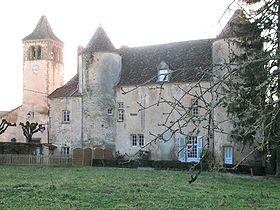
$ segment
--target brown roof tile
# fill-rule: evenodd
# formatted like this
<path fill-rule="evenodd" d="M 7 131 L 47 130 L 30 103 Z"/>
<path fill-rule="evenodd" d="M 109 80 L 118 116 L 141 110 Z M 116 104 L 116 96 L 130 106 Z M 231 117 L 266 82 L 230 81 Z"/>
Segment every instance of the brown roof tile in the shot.
<path fill-rule="evenodd" d="M 49 95 L 49 98 L 69 97 L 74 96 L 80 96 L 80 94 L 78 90 L 79 77 L 77 73 L 74 77 L 63 86 L 57 89 Z"/>

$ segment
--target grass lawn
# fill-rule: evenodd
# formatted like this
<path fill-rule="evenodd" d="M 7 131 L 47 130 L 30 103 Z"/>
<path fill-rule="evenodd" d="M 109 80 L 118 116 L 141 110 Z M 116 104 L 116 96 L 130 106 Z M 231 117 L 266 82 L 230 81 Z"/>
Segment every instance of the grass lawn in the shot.
<path fill-rule="evenodd" d="M 166 171 L 112 168 L 86 167 L 49 167 L 27 166 L 6 166 L 0 165 L 0 209 L 147 209 L 218 209 L 280 209 L 280 179 L 266 178 L 253 178 L 228 174 L 208 173 L 204 172 L 195 183 L 189 185 L 188 182 L 190 174 L 185 171 Z"/>

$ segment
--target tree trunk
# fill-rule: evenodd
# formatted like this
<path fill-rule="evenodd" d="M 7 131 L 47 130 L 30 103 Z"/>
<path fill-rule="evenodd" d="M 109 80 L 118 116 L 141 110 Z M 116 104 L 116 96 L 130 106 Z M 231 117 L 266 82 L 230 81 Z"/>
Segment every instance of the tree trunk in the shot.
<path fill-rule="evenodd" d="M 276 171 L 275 176 L 280 177 L 280 147 L 276 147 L 275 149 L 276 161 L 275 167 L 276 165 L 275 171 L 275 173 Z"/>

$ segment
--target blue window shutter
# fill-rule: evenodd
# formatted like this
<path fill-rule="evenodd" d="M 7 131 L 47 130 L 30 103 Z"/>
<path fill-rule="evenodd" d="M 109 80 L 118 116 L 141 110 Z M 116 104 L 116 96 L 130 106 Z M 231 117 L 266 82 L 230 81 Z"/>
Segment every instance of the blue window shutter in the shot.
<path fill-rule="evenodd" d="M 179 145 L 178 150 L 178 160 L 181 162 L 186 162 L 186 151 L 185 138 L 184 136 L 180 136 L 178 140 Z"/>
<path fill-rule="evenodd" d="M 203 137 L 202 136 L 198 136 L 197 139 L 197 154 L 198 162 L 200 160 L 203 147 Z"/>

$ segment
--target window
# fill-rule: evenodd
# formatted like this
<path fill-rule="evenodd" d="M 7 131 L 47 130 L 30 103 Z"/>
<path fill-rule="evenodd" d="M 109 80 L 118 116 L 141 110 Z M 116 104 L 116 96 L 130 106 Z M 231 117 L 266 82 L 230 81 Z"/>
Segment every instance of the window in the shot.
<path fill-rule="evenodd" d="M 31 46 L 29 49 L 29 60 L 37 60 L 42 58 L 42 47 L 39 45 L 38 44 L 35 48 L 35 46 Z"/>
<path fill-rule="evenodd" d="M 197 137 L 195 136 L 190 136 L 188 139 L 186 146 L 187 152 L 187 158 L 196 158 L 198 157 L 197 148 Z"/>
<path fill-rule="evenodd" d="M 168 69 L 161 69 L 159 70 L 158 81 L 161 82 L 167 82 L 168 80 L 169 75 L 168 74 Z"/>
<path fill-rule="evenodd" d="M 64 156 L 69 156 L 70 154 L 70 148 L 68 147 L 61 147 L 61 155 Z"/>
<path fill-rule="evenodd" d="M 118 103 L 118 110 L 117 121 L 119 122 L 123 122 L 124 120 L 124 106 L 123 102 L 119 102 L 121 103 Z"/>
<path fill-rule="evenodd" d="M 194 119 L 198 117 L 198 100 L 197 99 L 193 99 L 192 102 L 191 110 L 192 114 L 192 118 Z"/>
<path fill-rule="evenodd" d="M 41 46 L 37 46 L 36 49 L 36 59 L 41 59 Z"/>
<path fill-rule="evenodd" d="M 158 82 L 168 82 L 169 80 L 170 73 L 168 65 L 163 61 L 159 64 L 158 70 L 159 68 L 158 75 Z"/>
<path fill-rule="evenodd" d="M 29 50 L 31 51 L 29 51 L 30 55 L 30 60 L 35 60 L 36 59 L 36 55 L 35 46 L 31 46 Z"/>
<path fill-rule="evenodd" d="M 41 147 L 36 147 L 35 150 L 35 155 L 37 156 L 41 156 L 42 155 L 42 151 Z"/>
<path fill-rule="evenodd" d="M 131 136 L 132 142 L 132 146 L 137 146 L 137 135 L 136 134 L 132 134 Z"/>
<path fill-rule="evenodd" d="M 139 146 L 142 147 L 144 146 L 144 135 L 143 134 L 139 134 Z"/>
<path fill-rule="evenodd" d="M 112 116 L 113 114 L 113 110 L 111 108 L 107 110 L 107 115 Z"/>
<path fill-rule="evenodd" d="M 203 139 L 202 136 L 190 136 L 186 138 L 185 136 L 181 136 L 179 137 L 178 157 L 179 161 L 184 162 L 198 162 L 200 161 L 200 157 L 202 150 L 202 143 Z"/>
<path fill-rule="evenodd" d="M 227 164 L 233 164 L 233 156 L 232 147 L 230 146 L 225 146 L 224 149 L 224 163 Z"/>
<path fill-rule="evenodd" d="M 66 110 L 63 110 L 63 114 L 62 118 L 63 116 L 62 122 L 65 123 L 69 123 L 70 121 L 70 111 Z"/>
<path fill-rule="evenodd" d="M 134 147 L 138 146 L 143 147 L 145 144 L 144 140 L 144 136 L 145 135 L 141 134 L 136 135 L 138 134 L 132 134 L 130 135 L 131 137 L 131 145 Z"/>

